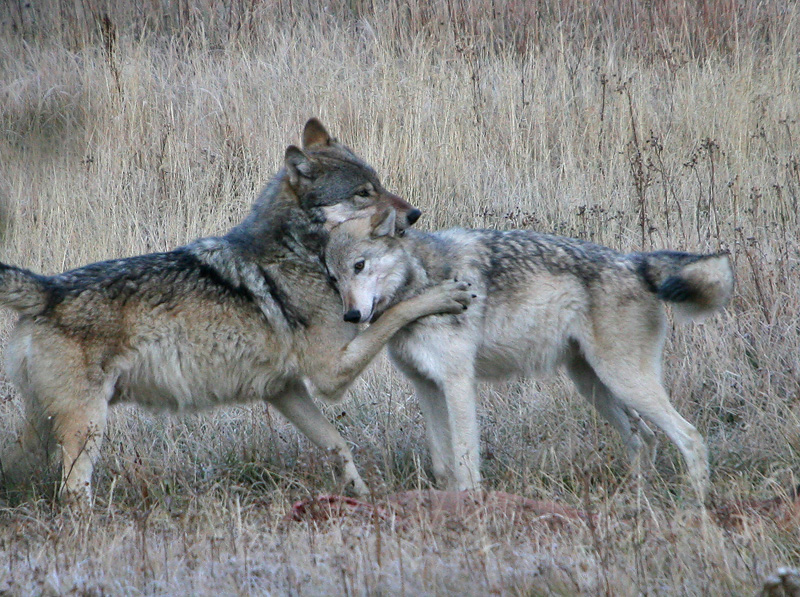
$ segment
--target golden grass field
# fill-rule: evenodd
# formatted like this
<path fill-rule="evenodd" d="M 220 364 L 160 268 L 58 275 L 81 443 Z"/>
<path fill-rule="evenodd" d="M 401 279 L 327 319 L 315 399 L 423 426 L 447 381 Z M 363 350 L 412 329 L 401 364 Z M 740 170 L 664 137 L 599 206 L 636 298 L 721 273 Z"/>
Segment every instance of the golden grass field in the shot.
<path fill-rule="evenodd" d="M 663 369 L 675 406 L 707 439 L 711 455 L 712 503 L 729 506 L 745 500 L 790 499 L 800 472 L 800 15 L 794 2 L 593 3 L 574 0 L 439 2 L 178 1 L 120 2 L 45 0 L 34 5 L 8 0 L 0 9 L 0 260 L 49 274 L 95 261 L 172 248 L 200 236 L 221 234 L 240 220 L 312 115 L 377 168 L 385 185 L 425 211 L 419 227 L 524 227 L 592 240 L 622 250 L 731 251 L 737 278 L 735 297 L 725 312 L 703 323 L 670 328 Z M 559 376 L 486 387 L 479 407 L 486 488 L 589 511 L 594 518 L 558 523 L 491 510 L 446 518 L 341 517 L 325 522 L 284 521 L 293 501 L 336 490 L 326 458 L 264 404 L 171 418 L 124 406 L 114 411 L 95 476 L 98 497 L 92 513 L 75 513 L 53 502 L 49 477 L 36 478 L 28 497 L 0 502 L 0 595 L 286 594 L 320 595 L 756 595 L 776 568 L 800 564 L 799 520 L 765 508 L 748 511 L 731 524 L 700 517 L 682 473 L 679 454 L 663 435 L 656 470 L 640 483 L 630 478 L 621 443 Z M 347 401 L 326 411 L 354 448 L 357 463 L 380 503 L 389 493 L 433 487 L 423 423 L 409 385 L 381 358 L 355 385 Z M 0 445 L 9 445 L 22 422 L 22 407 L 7 379 L 0 375 Z M 0 312 L 0 352 L 6 343 L 14 318 Z"/>

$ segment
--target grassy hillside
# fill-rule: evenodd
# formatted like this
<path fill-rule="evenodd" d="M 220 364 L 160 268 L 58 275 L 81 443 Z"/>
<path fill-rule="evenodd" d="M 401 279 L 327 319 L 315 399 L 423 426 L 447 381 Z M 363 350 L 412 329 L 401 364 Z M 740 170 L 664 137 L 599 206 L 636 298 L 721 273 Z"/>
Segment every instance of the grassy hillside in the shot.
<path fill-rule="evenodd" d="M 102 259 L 169 249 L 199 236 L 222 233 L 242 218 L 258 191 L 280 167 L 283 153 L 312 115 L 376 167 L 386 185 L 425 211 L 419 227 L 520 227 L 584 238 L 622 250 L 731 251 L 737 278 L 736 298 L 724 313 L 704 323 L 670 328 L 663 370 L 674 404 L 708 438 L 714 497 L 720 501 L 785 495 L 800 477 L 800 155 L 800 13 L 792 2 L 620 3 L 480 1 L 399 2 L 173 1 L 99 3 L 52 0 L 33 4 L 6 2 L 0 23 L 0 258 L 48 274 Z M 683 502 L 692 495 L 683 480 L 679 455 L 664 437 L 655 471 L 638 491 L 617 436 L 586 407 L 561 376 L 486 387 L 480 412 L 486 487 L 598 512 L 598 524 L 571 523 L 560 529 L 498 515 L 407 525 L 354 520 L 320 524 L 283 522 L 292 500 L 335 490 L 323 455 L 264 404 L 184 417 L 162 417 L 134 408 L 115 408 L 96 474 L 97 506 L 92 516 L 75 516 L 52 505 L 46 479 L 26 503 L 0 508 L 0 592 L 104 594 L 250 593 L 299 594 L 754 594 L 776 566 L 800 564 L 798 527 L 754 515 L 736 529 L 700 524 Z M 354 387 L 347 402 L 326 411 L 353 445 L 358 464 L 379 500 L 388 493 L 432 486 L 423 423 L 409 385 L 382 359 Z M 0 377 L 0 445 L 12 442 L 23 415 L 7 378 Z M 0 313 L 0 352 L 7 341 L 14 318 Z"/>

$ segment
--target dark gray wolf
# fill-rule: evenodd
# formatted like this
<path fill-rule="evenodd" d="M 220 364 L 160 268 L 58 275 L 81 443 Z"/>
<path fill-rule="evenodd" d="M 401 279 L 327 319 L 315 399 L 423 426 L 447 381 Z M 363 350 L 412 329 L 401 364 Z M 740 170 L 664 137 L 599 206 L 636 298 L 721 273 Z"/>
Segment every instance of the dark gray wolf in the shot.
<path fill-rule="evenodd" d="M 6 351 L 7 369 L 25 402 L 27 424 L 15 455 L 2 462 L 7 473 L 24 470 L 23 462 L 41 447 L 59 452 L 61 468 L 61 493 L 91 498 L 91 474 L 105 429 L 108 405 L 129 400 L 156 409 L 193 411 L 222 404 L 267 400 L 317 445 L 340 456 L 344 484 L 357 495 L 367 492 L 344 440 L 313 403 L 311 395 L 335 401 L 396 331 L 415 319 L 432 313 L 461 312 L 470 298 L 465 284 L 447 281 L 388 310 L 381 323 L 358 335 L 358 328 L 341 320 L 339 295 L 329 281 L 322 259 L 327 227 L 357 215 L 367 216 L 389 210 L 404 227 L 413 223 L 421 212 L 382 186 L 373 169 L 330 136 L 316 119 L 305 124 L 302 150 L 292 145 L 286 150 L 285 165 L 260 195 L 246 219 L 224 236 L 201 239 L 172 251 L 97 263 L 54 276 L 44 276 L 0 263 L 0 304 L 21 314 Z"/>
<path fill-rule="evenodd" d="M 479 483 L 479 433 L 476 417 L 476 379 L 504 379 L 516 374 L 545 373 L 563 365 L 581 393 L 620 434 L 633 461 L 655 450 L 655 436 L 642 418 L 662 429 L 681 451 L 696 492 L 704 499 L 708 478 L 707 449 L 699 432 L 673 409 L 661 380 L 661 361 L 665 332 L 664 300 L 672 304 L 677 316 L 700 318 L 725 306 L 733 291 L 733 274 L 727 255 L 698 255 L 667 251 L 625 254 L 587 242 L 528 231 L 450 230 L 431 233 L 410 230 L 398 237 L 391 216 L 380 221 L 352 220 L 333 228 L 326 250 L 326 264 L 342 295 L 345 321 L 373 321 L 398 302 L 455 275 L 471 282 L 475 297 L 466 313 L 431 317 L 413 323 L 394 336 L 388 345 L 393 360 L 414 384 L 425 419 L 436 480 L 452 489 L 475 489 Z"/>

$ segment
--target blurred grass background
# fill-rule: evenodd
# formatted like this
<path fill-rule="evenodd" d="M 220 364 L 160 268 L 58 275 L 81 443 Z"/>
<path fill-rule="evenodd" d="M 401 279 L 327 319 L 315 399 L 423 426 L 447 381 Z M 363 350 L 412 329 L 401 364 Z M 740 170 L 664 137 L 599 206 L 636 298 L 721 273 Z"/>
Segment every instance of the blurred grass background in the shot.
<path fill-rule="evenodd" d="M 312 115 L 377 168 L 385 185 L 425 211 L 419 227 L 522 227 L 588 239 L 625 251 L 660 249 L 731 252 L 737 276 L 736 297 L 726 312 L 701 325 L 675 327 L 669 333 L 664 370 L 674 405 L 704 434 L 710 447 L 713 491 L 719 499 L 780 494 L 797 483 L 800 442 L 800 239 L 798 234 L 800 71 L 799 10 L 794 2 L 632 2 L 445 0 L 430 2 L 177 1 L 7 0 L 0 12 L 0 260 L 50 274 L 101 259 L 169 249 L 200 236 L 222 233 L 244 216 L 258 191 L 280 167 L 283 153 Z M 466 534 L 432 527 L 388 534 L 393 549 L 376 572 L 376 530 L 335 527 L 286 531 L 277 521 L 290 500 L 333 489 L 328 463 L 289 425 L 263 405 L 169 418 L 126 407 L 115 410 L 95 479 L 106 532 L 52 512 L 45 498 L 3 510 L 0 552 L 8 557 L 12 595 L 43 587 L 99 594 L 171 593 L 191 582 L 195 592 L 323 593 L 333 585 L 342 593 L 595 594 L 610 593 L 740 594 L 753 591 L 770 566 L 799 561 L 798 535 L 765 521 L 735 534 L 714 530 L 698 542 L 694 528 L 676 523 L 685 487 L 676 450 L 663 440 L 656 469 L 641 495 L 629 477 L 621 443 L 560 377 L 495 385 L 483 391 L 480 411 L 486 487 L 633 516 L 602 529 L 600 542 L 586 530 L 554 537 L 504 521 Z M 377 494 L 432 485 L 422 421 L 409 386 L 381 359 L 355 386 L 348 401 L 326 411 L 354 446 L 357 463 Z M 22 409 L 5 377 L 0 379 L 1 442 L 12 442 Z M 7 339 L 14 317 L 0 314 L 0 350 Z"/>

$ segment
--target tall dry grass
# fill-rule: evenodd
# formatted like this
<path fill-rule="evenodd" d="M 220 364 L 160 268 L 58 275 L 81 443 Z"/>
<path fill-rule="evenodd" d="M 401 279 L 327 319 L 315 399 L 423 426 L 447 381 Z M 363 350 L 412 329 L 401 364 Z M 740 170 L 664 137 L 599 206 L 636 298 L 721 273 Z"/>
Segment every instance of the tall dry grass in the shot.
<path fill-rule="evenodd" d="M 386 184 L 425 210 L 422 226 L 528 227 L 592 240 L 623 250 L 671 248 L 695 251 L 731 250 L 737 273 L 737 295 L 727 311 L 704 324 L 670 329 L 664 372 L 675 405 L 708 439 L 716 498 L 769 497 L 797 484 L 800 443 L 800 237 L 798 233 L 800 54 L 797 7 L 790 2 L 615 3 L 553 2 L 182 2 L 51 2 L 5 4 L 0 41 L 0 260 L 50 273 L 108 258 L 171 248 L 199 236 L 223 232 L 241 218 L 309 116 L 316 116 L 378 169 Z M 43 480 L 27 502 L 0 511 L 0 589 L 13 594 L 270 593 L 309 594 L 753 594 L 773 567 L 800 562 L 798 529 L 755 519 L 736 531 L 691 526 L 676 451 L 664 441 L 655 471 L 639 493 L 627 470 L 619 441 L 561 378 L 494 385 L 483 392 L 480 414 L 487 487 L 589 508 L 604 515 L 597 529 L 578 524 L 561 533 L 501 517 L 397 528 L 343 522 L 319 526 L 280 522 L 291 500 L 334 489 L 326 461 L 293 428 L 261 405 L 168 419 L 126 407 L 114 412 L 97 472 L 98 505 L 89 519 L 60 511 L 48 502 L 49 486 Z M 381 360 L 356 385 L 348 401 L 328 412 L 355 447 L 357 462 L 379 496 L 431 484 L 422 421 L 408 385 Z M 6 444 L 21 421 L 21 406 L 3 377 L 0 414 Z M 0 345 L 7 339 L 13 317 L 2 314 Z"/>

